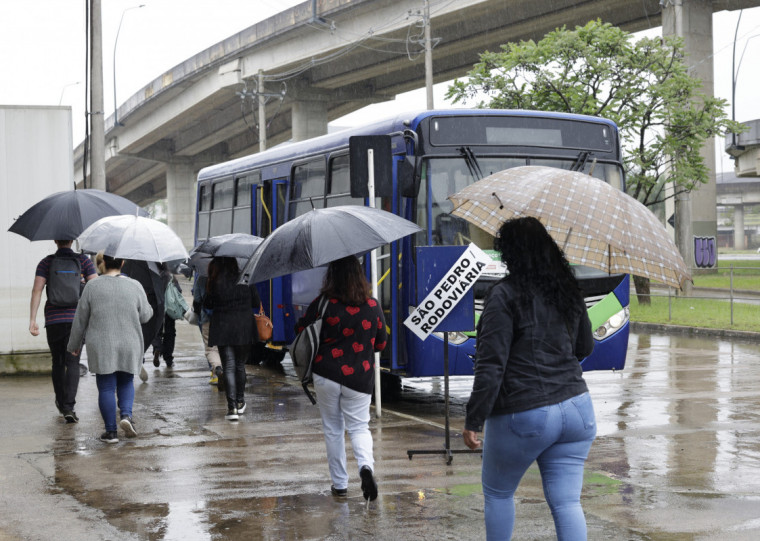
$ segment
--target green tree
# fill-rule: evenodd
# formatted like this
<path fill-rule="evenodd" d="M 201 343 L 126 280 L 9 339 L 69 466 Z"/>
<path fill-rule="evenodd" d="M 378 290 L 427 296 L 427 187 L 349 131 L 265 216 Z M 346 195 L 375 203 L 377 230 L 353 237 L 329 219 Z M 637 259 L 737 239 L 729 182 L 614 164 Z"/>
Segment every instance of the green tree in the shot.
<path fill-rule="evenodd" d="M 645 38 L 634 42 L 631 34 L 598 19 L 574 30 L 556 29 L 537 42 L 531 41 L 501 45 L 501 52 L 484 52 L 465 80 L 455 80 L 445 96 L 455 103 L 472 103 L 481 108 L 507 108 L 567 112 L 603 117 L 613 121 L 619 126 L 626 176 L 627 192 L 647 206 L 657 205 L 683 191 L 689 191 L 709 180 L 708 171 L 700 154 L 704 142 L 711 137 L 741 130 L 740 126 L 726 117 L 725 100 L 703 94 L 700 80 L 690 75 L 681 38 Z M 674 190 L 668 194 L 663 186 L 673 182 Z"/>

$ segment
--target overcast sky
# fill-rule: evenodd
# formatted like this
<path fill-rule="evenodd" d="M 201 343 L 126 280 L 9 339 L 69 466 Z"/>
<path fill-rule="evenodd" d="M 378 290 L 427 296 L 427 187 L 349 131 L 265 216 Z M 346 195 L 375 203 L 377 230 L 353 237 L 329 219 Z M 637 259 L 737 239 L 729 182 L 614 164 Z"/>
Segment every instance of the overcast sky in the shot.
<path fill-rule="evenodd" d="M 116 57 L 117 103 L 121 103 L 164 72 L 210 46 L 276 13 L 304 0 L 102 0 L 104 99 L 106 118 L 113 113 L 114 53 Z M 85 30 L 85 0 L 0 0 L 0 105 L 68 105 L 72 107 L 75 145 L 81 141 L 84 132 Z M 760 72 L 757 68 L 760 50 L 760 7 L 743 11 L 736 44 L 737 63 L 744 52 L 736 89 L 736 119 L 742 121 L 760 118 Z M 714 17 L 715 95 L 731 100 L 731 61 L 738 11 L 716 13 Z M 371 114 L 425 107 L 424 89 L 401 95 L 393 104 L 369 106 Z M 361 122 L 368 116 L 365 110 L 334 122 L 342 126 Z M 435 107 L 445 107 L 442 97 L 446 85 L 437 85 Z M 730 170 L 732 161 L 721 159 L 717 171 Z"/>

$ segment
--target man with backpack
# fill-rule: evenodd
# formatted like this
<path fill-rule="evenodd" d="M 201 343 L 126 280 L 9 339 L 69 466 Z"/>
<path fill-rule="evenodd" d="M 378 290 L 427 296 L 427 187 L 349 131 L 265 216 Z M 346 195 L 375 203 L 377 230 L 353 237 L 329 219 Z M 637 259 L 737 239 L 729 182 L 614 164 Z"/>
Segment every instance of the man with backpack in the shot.
<path fill-rule="evenodd" d="M 48 343 L 52 357 L 52 377 L 56 400 L 56 407 L 67 423 L 75 423 L 79 421 L 74 409 L 80 374 L 79 369 L 79 357 L 71 355 L 66 349 L 78 301 L 85 282 L 97 277 L 97 271 L 91 260 L 85 254 L 76 254 L 71 248 L 72 240 L 56 240 L 57 251 L 41 260 L 36 270 L 30 305 L 30 318 L 29 331 L 34 336 L 39 336 L 39 328 L 36 320 L 43 289 L 47 288 L 47 300 L 44 307 L 45 325 Z"/>

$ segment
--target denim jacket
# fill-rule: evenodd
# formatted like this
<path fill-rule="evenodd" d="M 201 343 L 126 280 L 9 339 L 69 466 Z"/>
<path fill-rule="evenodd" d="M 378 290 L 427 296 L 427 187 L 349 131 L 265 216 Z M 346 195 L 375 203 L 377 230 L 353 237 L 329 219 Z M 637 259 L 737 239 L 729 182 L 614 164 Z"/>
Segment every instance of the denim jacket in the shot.
<path fill-rule="evenodd" d="M 196 275 L 192 290 L 193 298 L 193 311 L 198 315 L 198 326 L 201 327 L 206 323 L 210 321 L 210 318 L 213 311 L 203 307 L 203 303 L 206 291 L 207 275 Z"/>
<path fill-rule="evenodd" d="M 477 344 L 473 390 L 467 406 L 465 429 L 481 431 L 487 416 L 518 412 L 558 403 L 587 391 L 579 362 L 593 351 L 594 343 L 589 319 L 584 305 L 579 318 L 570 325 L 566 324 L 557 309 L 547 303 L 537 294 L 529 303 L 519 304 L 517 292 L 507 278 L 494 286 L 488 296 L 478 325 Z"/>

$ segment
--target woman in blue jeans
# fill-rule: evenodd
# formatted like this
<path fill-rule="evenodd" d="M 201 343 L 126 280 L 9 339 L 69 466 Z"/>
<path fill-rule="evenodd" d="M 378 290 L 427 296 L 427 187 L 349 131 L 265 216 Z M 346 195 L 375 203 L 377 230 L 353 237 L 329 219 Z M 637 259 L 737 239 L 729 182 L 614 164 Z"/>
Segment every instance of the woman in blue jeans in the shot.
<path fill-rule="evenodd" d="M 118 442 L 116 410 L 118 398 L 119 424 L 127 437 L 136 437 L 137 433 L 133 417 L 134 386 L 132 377 L 140 371 L 144 349 L 142 327 L 153 315 L 153 310 L 140 283 L 120 273 L 125 260 L 103 255 L 103 272 L 100 277 L 88 283 L 84 290 L 76 311 L 67 348 L 73 355 L 79 355 L 86 334 L 87 357 L 89 369 L 96 374 L 96 382 L 99 393 L 98 404 L 106 430 L 100 437 L 101 441 L 111 444 Z"/>
<path fill-rule="evenodd" d="M 463 439 L 471 450 L 483 446 L 482 482 L 485 501 L 485 521 L 488 540 L 510 540 L 513 531 L 515 511 L 513 497 L 521 478 L 533 462 L 537 462 L 541 475 L 545 497 L 551 510 L 558 540 L 577 541 L 586 539 L 586 524 L 580 500 L 585 462 L 597 431 L 593 407 L 579 362 L 593 351 L 593 337 L 581 290 L 563 253 L 536 218 L 526 217 L 507 221 L 501 227 L 495 245 L 508 269 L 508 275 L 490 290 L 479 323 L 473 390 L 468 403 Z M 484 439 L 480 441 L 476 433 L 484 430 Z"/>

